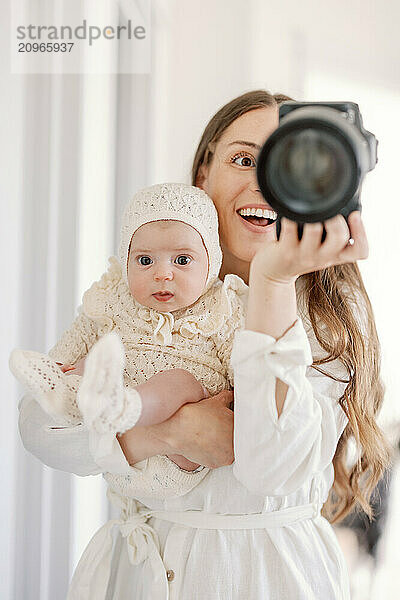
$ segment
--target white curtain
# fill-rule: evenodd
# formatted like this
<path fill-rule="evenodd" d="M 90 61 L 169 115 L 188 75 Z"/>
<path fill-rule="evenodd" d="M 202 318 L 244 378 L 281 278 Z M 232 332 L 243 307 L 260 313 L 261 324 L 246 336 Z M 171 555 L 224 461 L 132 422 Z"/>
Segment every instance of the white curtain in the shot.
<path fill-rule="evenodd" d="M 373 0 L 324 3 L 285 1 L 277 4 L 254 0 L 203 0 L 152 0 L 152 54 L 150 74 L 92 75 L 10 75 L 10 53 L 16 49 L 9 42 L 10 3 L 1 0 L 2 65 L 1 122 L 1 193 L 2 327 L 1 360 L 3 380 L 1 454 L 3 532 L 1 540 L 4 574 L 0 581 L 0 597 L 9 600 L 64 600 L 71 572 L 89 538 L 108 516 L 102 477 L 80 478 L 45 467 L 23 449 L 17 430 L 17 404 L 21 394 L 7 369 L 8 353 L 15 346 L 46 351 L 73 319 L 83 291 L 106 269 L 108 255 L 114 254 L 122 207 L 138 188 L 160 181 L 189 181 L 191 161 L 204 124 L 220 105 L 242 92 L 259 87 L 285 92 L 299 99 L 359 99 L 365 125 L 379 137 L 384 160 L 371 178 L 363 213 L 370 241 L 371 257 L 363 272 L 376 310 L 377 326 L 382 335 L 390 421 L 398 410 L 397 393 L 400 383 L 396 361 L 399 327 L 396 316 L 399 209 L 394 164 L 400 79 L 397 27 L 400 18 L 398 2 L 390 0 L 380 5 Z M 107 10 L 107 1 L 98 5 Z"/>
<path fill-rule="evenodd" d="M 72 322 L 84 290 L 106 269 L 108 256 L 115 253 L 115 233 L 122 206 L 135 190 L 147 184 L 149 100 L 149 78 L 143 75 L 86 74 L 48 75 L 10 75 L 9 9 L 3 1 L 2 8 L 7 15 L 2 24 L 3 37 L 6 41 L 3 70 L 6 79 L 1 101 L 4 132 L 2 148 L 2 208 L 5 212 L 1 236 L 3 271 L 10 280 L 4 287 L 2 313 L 7 341 L 2 344 L 4 393 L 7 403 L 2 409 L 2 459 L 2 480 L 10 482 L 2 498 L 2 515 L 8 515 L 2 528 L 2 540 L 4 575 L 0 582 L 0 597 L 12 600 L 63 599 L 74 567 L 89 538 L 109 516 L 102 476 L 82 478 L 48 468 L 24 450 L 18 435 L 17 422 L 18 417 L 17 404 L 22 392 L 7 371 L 8 353 L 14 346 L 45 351 L 53 345 L 63 330 Z M 103 2 L 96 7 L 96 18 L 109 18 L 111 3 Z M 56 2 L 51 8 L 54 14 L 63 9 L 62 2 Z M 111 55 L 103 55 L 102 59 L 113 60 Z"/>

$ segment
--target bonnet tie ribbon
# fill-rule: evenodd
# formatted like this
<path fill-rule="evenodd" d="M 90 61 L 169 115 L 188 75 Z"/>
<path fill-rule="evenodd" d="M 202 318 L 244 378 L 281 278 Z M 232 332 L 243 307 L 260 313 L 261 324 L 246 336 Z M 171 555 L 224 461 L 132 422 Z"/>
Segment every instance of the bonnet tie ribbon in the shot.
<path fill-rule="evenodd" d="M 158 321 L 153 336 L 156 343 L 166 345 L 171 345 L 172 341 L 172 333 L 174 325 L 174 316 L 170 313 L 159 313 L 158 317 Z"/>

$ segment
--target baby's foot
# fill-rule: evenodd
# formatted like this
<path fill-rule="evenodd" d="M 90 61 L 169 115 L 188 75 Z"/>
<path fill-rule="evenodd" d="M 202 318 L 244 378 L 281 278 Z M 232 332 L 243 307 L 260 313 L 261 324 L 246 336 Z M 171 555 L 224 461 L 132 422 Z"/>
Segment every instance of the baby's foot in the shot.
<path fill-rule="evenodd" d="M 66 424 L 76 424 L 82 421 L 76 400 L 77 391 L 81 377 L 73 375 L 67 377 L 61 370 L 58 364 L 47 355 L 32 351 L 27 351 L 15 349 L 10 355 L 9 364 L 11 371 L 15 376 L 33 396 L 47 414 L 58 419 L 62 419 Z"/>
<path fill-rule="evenodd" d="M 141 408 L 141 400 L 139 394 L 134 389 L 130 390 L 124 387 L 123 373 L 125 364 L 125 354 L 123 345 L 117 333 L 112 332 L 105 335 L 93 346 L 86 359 L 85 370 L 78 393 L 78 405 L 81 411 L 86 425 L 95 429 L 100 433 L 109 432 L 122 432 L 134 425 L 140 416 Z"/>

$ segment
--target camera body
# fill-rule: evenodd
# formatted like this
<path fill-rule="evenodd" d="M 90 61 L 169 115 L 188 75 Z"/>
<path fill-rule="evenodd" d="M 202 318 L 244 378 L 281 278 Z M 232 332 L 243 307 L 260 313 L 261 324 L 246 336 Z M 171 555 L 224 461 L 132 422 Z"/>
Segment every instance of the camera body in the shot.
<path fill-rule="evenodd" d="M 289 101 L 281 104 L 279 110 L 279 127 L 272 133 L 263 146 L 258 159 L 257 176 L 261 192 L 266 200 L 277 213 L 277 234 L 279 240 L 280 218 L 284 216 L 298 223 L 300 233 L 305 222 L 322 222 L 338 214 L 342 214 L 345 218 L 354 210 L 361 210 L 360 197 L 361 186 L 365 174 L 374 168 L 377 162 L 377 140 L 373 134 L 364 129 L 358 104 L 351 102 L 295 102 Z"/>

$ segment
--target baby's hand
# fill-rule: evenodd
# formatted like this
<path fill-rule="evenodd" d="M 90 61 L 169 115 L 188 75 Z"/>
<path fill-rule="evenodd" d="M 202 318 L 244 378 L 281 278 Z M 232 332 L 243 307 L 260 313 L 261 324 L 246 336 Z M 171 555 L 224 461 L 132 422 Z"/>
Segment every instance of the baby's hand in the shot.
<path fill-rule="evenodd" d="M 199 463 L 195 463 L 189 460 L 185 457 L 181 455 L 175 454 L 169 454 L 171 455 L 166 455 L 167 457 L 168 458 L 182 469 L 189 471 L 193 471 L 199 467 L 200 465 Z"/>
<path fill-rule="evenodd" d="M 80 375 L 81 377 L 84 373 L 84 368 L 86 357 L 86 356 L 76 362 L 74 365 L 58 363 L 62 372 L 68 374 Z"/>
<path fill-rule="evenodd" d="M 64 373 L 67 373 L 68 371 L 75 370 L 75 366 L 73 365 L 68 364 L 64 364 L 57 362 L 57 366 L 58 364 L 60 366 L 60 370 Z"/>

